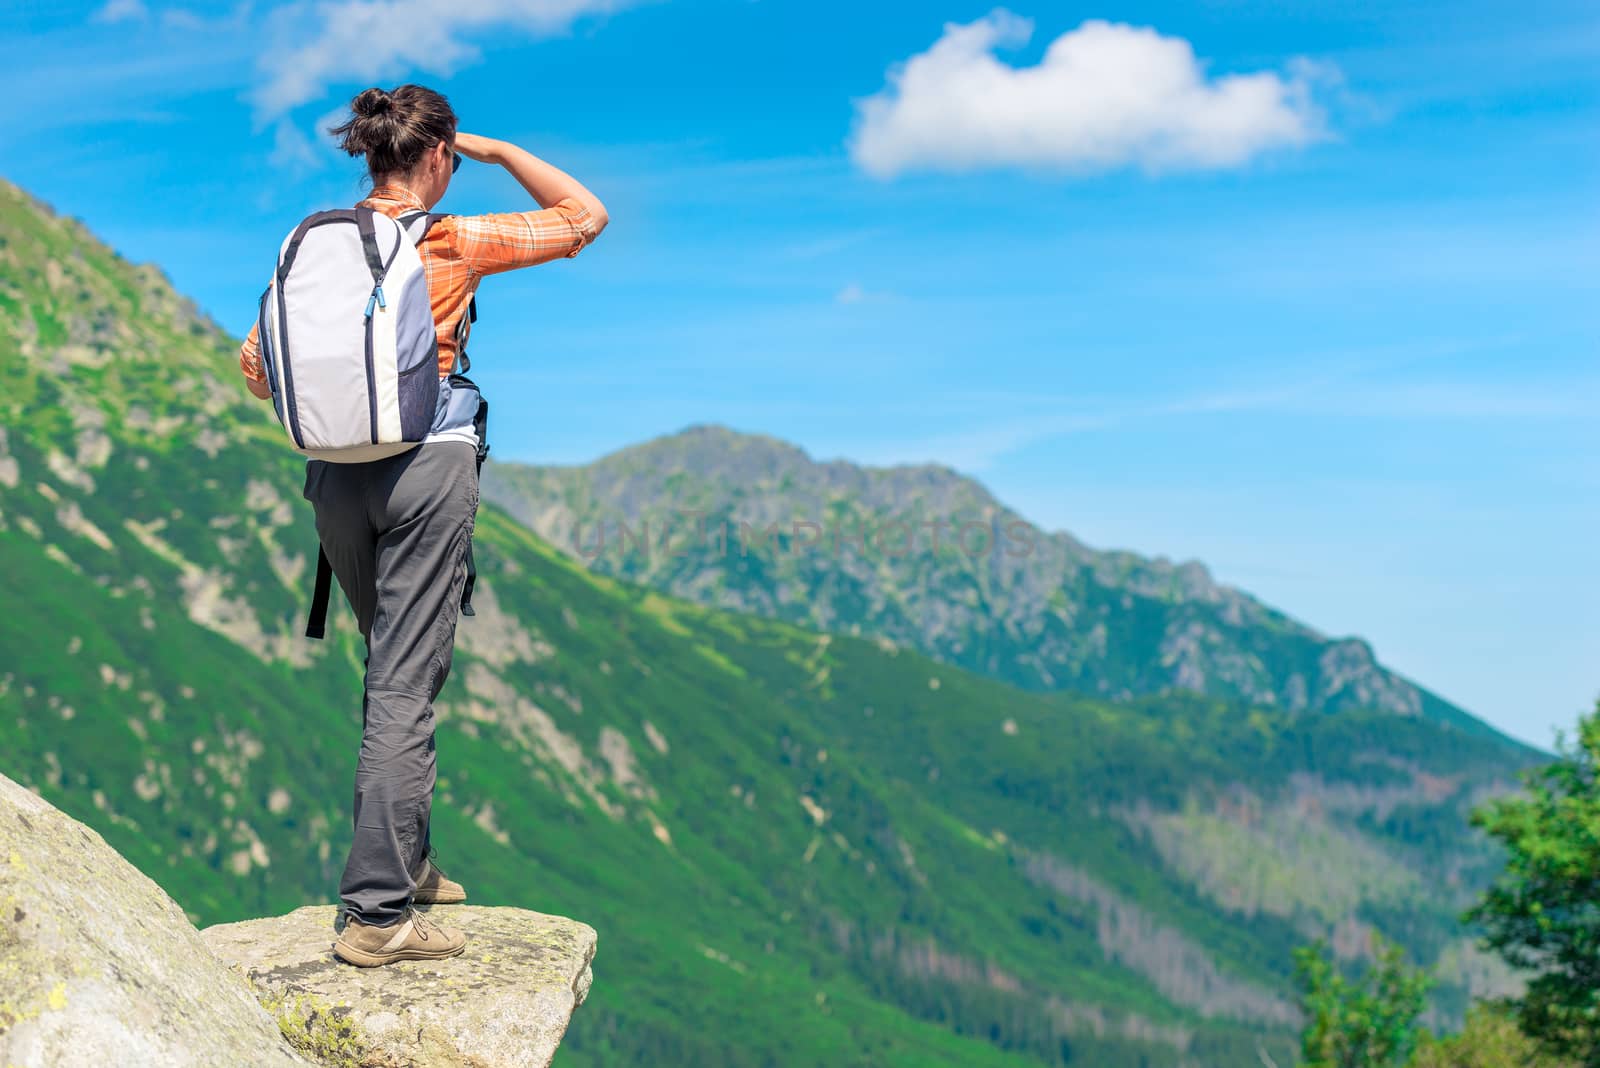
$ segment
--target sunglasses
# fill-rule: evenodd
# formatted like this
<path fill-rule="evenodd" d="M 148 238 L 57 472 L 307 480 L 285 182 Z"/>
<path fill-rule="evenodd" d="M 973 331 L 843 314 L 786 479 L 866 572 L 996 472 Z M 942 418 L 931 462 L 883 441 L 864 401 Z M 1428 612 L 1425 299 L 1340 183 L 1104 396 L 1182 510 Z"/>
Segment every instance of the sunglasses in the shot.
<path fill-rule="evenodd" d="M 463 157 L 459 154 L 453 152 L 452 169 L 452 174 L 456 173 L 460 168 Z"/>

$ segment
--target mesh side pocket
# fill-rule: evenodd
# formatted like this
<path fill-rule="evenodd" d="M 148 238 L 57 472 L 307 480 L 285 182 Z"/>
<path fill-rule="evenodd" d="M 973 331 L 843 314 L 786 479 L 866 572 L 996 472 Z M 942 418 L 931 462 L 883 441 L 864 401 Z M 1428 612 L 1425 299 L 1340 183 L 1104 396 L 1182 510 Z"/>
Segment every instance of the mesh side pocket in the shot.
<path fill-rule="evenodd" d="M 403 441 L 421 441 L 432 427 L 437 414 L 440 386 L 436 366 L 423 363 L 402 373 L 397 380 L 398 403 Z"/>

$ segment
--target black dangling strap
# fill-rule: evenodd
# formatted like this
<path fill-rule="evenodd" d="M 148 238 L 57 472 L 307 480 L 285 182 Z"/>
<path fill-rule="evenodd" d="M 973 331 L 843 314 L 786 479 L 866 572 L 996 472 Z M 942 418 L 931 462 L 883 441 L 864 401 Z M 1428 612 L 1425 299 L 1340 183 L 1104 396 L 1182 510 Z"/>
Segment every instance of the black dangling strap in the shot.
<path fill-rule="evenodd" d="M 487 436 L 488 403 L 480 394 L 479 405 L 473 421 L 474 430 L 479 443 L 476 458 L 476 469 L 480 479 L 482 466 L 489 451 Z M 477 577 L 477 570 L 472 541 L 469 539 L 466 558 L 467 572 L 460 608 L 461 614 L 465 616 L 475 616 L 471 600 Z"/>
<path fill-rule="evenodd" d="M 331 565 L 324 551 L 319 544 L 318 560 L 312 604 L 305 633 L 308 638 L 317 639 L 324 639 L 327 613 L 330 598 L 332 573 Z"/>
<path fill-rule="evenodd" d="M 467 572 L 460 607 L 460 613 L 464 616 L 476 616 L 471 601 L 477 577 L 477 571 L 472 543 L 469 540 L 466 556 Z"/>
<path fill-rule="evenodd" d="M 477 321 L 476 299 L 475 294 L 470 298 L 467 312 L 458 321 L 455 336 L 457 347 L 457 360 L 456 371 L 463 374 L 470 371 L 471 363 L 466 351 L 466 344 L 470 331 L 471 325 Z"/>

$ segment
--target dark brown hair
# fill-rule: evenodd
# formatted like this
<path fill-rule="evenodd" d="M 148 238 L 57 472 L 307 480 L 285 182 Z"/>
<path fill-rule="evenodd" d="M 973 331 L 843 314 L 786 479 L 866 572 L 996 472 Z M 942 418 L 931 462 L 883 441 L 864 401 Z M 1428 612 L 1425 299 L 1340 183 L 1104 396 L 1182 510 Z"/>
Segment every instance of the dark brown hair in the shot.
<path fill-rule="evenodd" d="M 445 97 L 432 89 L 413 84 L 404 84 L 390 91 L 375 87 L 364 90 L 351 100 L 352 118 L 328 131 L 340 140 L 340 146 L 352 156 L 365 155 L 369 173 L 375 181 L 388 176 L 410 173 L 426 153 L 439 142 L 453 143 L 457 126 L 456 116 Z"/>

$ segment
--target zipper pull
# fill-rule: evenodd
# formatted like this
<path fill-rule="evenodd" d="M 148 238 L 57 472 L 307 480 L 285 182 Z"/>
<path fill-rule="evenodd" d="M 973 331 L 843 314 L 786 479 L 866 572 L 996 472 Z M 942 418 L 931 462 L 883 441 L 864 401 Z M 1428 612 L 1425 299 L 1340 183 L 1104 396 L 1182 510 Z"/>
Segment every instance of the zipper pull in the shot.
<path fill-rule="evenodd" d="M 366 306 L 364 318 L 368 320 L 372 318 L 377 298 L 376 290 L 369 298 Z"/>
<path fill-rule="evenodd" d="M 375 296 L 379 309 L 386 309 L 386 303 L 381 283 L 375 287 Z"/>

